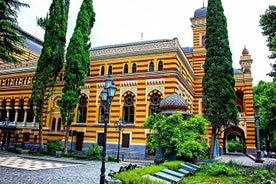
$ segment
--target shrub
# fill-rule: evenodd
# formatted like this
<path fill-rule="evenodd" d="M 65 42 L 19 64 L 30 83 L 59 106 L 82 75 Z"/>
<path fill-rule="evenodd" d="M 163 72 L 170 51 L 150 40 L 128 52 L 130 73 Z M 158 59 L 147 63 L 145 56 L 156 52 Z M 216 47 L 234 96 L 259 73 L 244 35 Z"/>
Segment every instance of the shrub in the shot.
<path fill-rule="evenodd" d="M 110 156 L 108 156 L 107 160 L 110 162 L 116 162 L 117 160 L 117 158 Z"/>
<path fill-rule="evenodd" d="M 242 152 L 242 150 L 243 146 L 241 142 L 237 141 L 227 141 L 227 145 L 229 153 L 230 152 Z"/>
<path fill-rule="evenodd" d="M 236 167 L 237 166 L 238 168 L 238 165 L 237 164 L 234 168 L 234 163 L 233 165 L 232 163 L 233 167 L 231 167 L 225 163 L 211 163 L 213 164 L 208 164 L 204 166 L 204 168 L 207 172 L 209 175 L 214 176 L 228 176 L 226 177 L 235 176 L 239 176 L 241 175 L 239 171 Z"/>
<path fill-rule="evenodd" d="M 61 151 L 62 149 L 62 147 L 60 143 L 58 142 L 60 141 L 54 140 L 48 140 L 46 145 L 47 147 L 47 149 L 46 154 L 51 155 L 55 155 L 56 153 L 56 151 Z"/>
<path fill-rule="evenodd" d="M 92 145 L 88 148 L 87 152 L 88 156 L 87 154 L 89 160 L 101 160 L 101 155 L 102 151 L 101 147 L 96 144 L 92 143 Z"/>

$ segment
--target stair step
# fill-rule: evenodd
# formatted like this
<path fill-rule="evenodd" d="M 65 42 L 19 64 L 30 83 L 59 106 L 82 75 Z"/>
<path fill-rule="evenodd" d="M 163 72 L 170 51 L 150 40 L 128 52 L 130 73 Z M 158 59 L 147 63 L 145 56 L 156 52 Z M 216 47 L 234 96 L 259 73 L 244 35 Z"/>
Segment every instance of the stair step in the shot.
<path fill-rule="evenodd" d="M 180 181 L 181 181 L 182 178 L 181 178 L 168 174 L 165 173 L 160 171 L 160 172 L 155 173 L 154 176 L 156 176 L 166 180 L 178 183 Z"/>
<path fill-rule="evenodd" d="M 194 168 L 198 171 L 200 170 L 200 166 L 193 164 L 189 162 L 185 162 L 185 164 Z"/>
<path fill-rule="evenodd" d="M 163 172 L 177 177 L 182 178 L 186 175 L 185 174 L 171 170 L 167 169 L 164 169 L 160 171 Z"/>
<path fill-rule="evenodd" d="M 180 168 L 182 168 L 189 171 L 191 174 L 194 174 L 197 170 L 194 168 L 188 165 L 184 164 L 180 164 Z"/>
<path fill-rule="evenodd" d="M 192 174 L 192 173 L 187 170 L 186 170 L 182 168 L 178 169 L 178 172 L 182 173 L 186 176 Z"/>
<path fill-rule="evenodd" d="M 164 182 L 162 183 L 168 184 L 172 183 L 168 181 L 154 176 L 150 175 L 147 174 L 147 175 L 142 176 L 143 178 L 146 177 L 150 179 L 150 180 Z"/>

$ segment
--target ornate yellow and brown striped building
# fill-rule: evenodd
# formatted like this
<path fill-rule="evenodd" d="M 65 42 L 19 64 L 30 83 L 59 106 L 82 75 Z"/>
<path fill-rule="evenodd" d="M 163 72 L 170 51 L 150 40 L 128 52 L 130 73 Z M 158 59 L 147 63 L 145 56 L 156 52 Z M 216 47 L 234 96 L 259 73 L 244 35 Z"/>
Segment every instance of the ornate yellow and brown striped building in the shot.
<path fill-rule="evenodd" d="M 90 72 L 86 79 L 86 83 L 82 88 L 82 92 L 78 106 L 75 110 L 76 117 L 71 127 L 71 135 L 69 141 L 69 148 L 76 150 L 84 150 L 92 143 L 103 144 L 103 111 L 100 94 L 103 89 L 107 75 L 111 75 L 117 88 L 115 96 L 112 102 L 107 137 L 107 155 L 117 155 L 118 133 L 113 124 L 121 117 L 128 124 L 122 133 L 121 152 L 126 158 L 145 158 L 149 156 L 146 147 L 147 137 L 151 132 L 143 127 L 144 120 L 151 114 L 160 110 L 159 105 L 161 100 L 176 92 L 180 96 L 187 101 L 188 107 L 187 113 L 202 114 L 202 78 L 204 74 L 202 67 L 206 55 L 205 44 L 206 22 L 206 6 L 196 10 L 191 20 L 193 33 L 193 47 L 182 47 L 179 43 L 177 38 L 171 39 L 144 41 L 91 48 Z M 38 126 L 34 119 L 34 108 L 28 102 L 31 95 L 33 77 L 35 72 L 37 59 L 40 53 L 41 41 L 24 32 L 27 37 L 25 47 L 27 51 L 22 59 L 22 63 L 17 65 L 0 64 L 0 96 L 1 120 L 3 125 L 7 116 L 13 129 L 11 136 L 15 134 L 19 135 L 18 141 L 30 144 L 38 144 Z M 245 48 L 239 61 L 242 68 L 235 70 L 237 105 L 239 109 L 240 125 L 236 127 L 230 127 L 220 136 L 220 146 L 226 152 L 225 140 L 230 133 L 235 132 L 239 135 L 244 146 L 244 151 L 250 152 L 255 150 L 255 134 L 253 110 L 252 77 L 250 72 L 252 61 L 251 57 Z M 64 141 L 64 135 L 59 108 L 57 103 L 62 94 L 61 90 L 64 82 L 62 74 L 60 74 L 57 88 L 52 96 L 45 105 L 45 112 L 43 118 L 43 132 L 44 144 L 49 140 L 55 140 Z M 3 130 L 0 134 L 3 138 Z"/>

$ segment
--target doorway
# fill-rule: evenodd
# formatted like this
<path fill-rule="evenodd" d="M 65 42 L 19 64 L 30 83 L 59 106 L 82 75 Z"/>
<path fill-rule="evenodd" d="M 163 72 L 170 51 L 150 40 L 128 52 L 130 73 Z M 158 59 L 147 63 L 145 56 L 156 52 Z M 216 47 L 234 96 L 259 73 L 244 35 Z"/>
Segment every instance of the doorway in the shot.
<path fill-rule="evenodd" d="M 78 151 L 82 151 L 83 145 L 84 136 L 84 132 L 76 132 L 76 150 Z"/>

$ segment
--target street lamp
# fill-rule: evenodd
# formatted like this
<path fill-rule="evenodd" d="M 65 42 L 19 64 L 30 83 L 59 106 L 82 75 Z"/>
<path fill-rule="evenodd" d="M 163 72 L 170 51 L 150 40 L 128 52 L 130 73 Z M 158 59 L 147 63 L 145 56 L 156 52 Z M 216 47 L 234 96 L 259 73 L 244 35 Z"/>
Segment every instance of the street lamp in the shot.
<path fill-rule="evenodd" d="M 256 103 L 255 102 L 254 107 L 255 119 L 256 129 L 256 133 L 257 149 L 257 161 L 261 161 L 261 157 L 260 142 L 260 135 L 259 128 L 260 130 L 259 121 L 259 111 L 260 105 Z"/>
<path fill-rule="evenodd" d="M 112 100 L 115 95 L 117 89 L 114 83 L 112 78 L 109 76 L 108 76 L 105 81 L 105 85 L 103 90 L 101 91 L 102 105 L 104 109 L 104 132 L 103 143 L 102 158 L 102 162 L 100 180 L 100 184 L 104 184 L 105 180 L 105 172 L 106 152 L 106 148 L 107 130 L 107 125 L 109 121 L 109 114 L 111 103 Z"/>
<path fill-rule="evenodd" d="M 123 130 L 126 126 L 126 124 L 122 119 L 121 117 L 118 122 L 114 122 L 114 126 L 117 131 L 118 131 L 118 136 L 119 134 L 118 139 L 118 145 L 117 158 L 117 162 L 119 162 L 120 145 L 121 132 L 123 132 Z"/>

